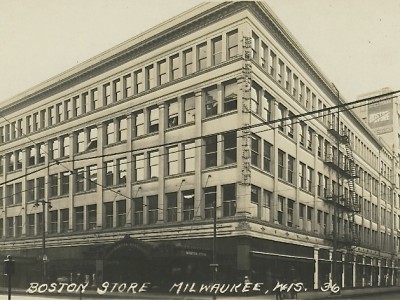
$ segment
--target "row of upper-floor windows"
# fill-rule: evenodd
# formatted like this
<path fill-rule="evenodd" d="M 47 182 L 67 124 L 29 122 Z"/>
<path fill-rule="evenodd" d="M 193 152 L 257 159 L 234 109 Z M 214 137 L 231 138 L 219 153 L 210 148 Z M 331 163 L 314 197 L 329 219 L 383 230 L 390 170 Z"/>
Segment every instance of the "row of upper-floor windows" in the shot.
<path fill-rule="evenodd" d="M 330 105 L 322 97 L 318 96 L 316 91 L 310 86 L 301 77 L 293 71 L 294 68 L 287 63 L 284 58 L 277 55 L 278 51 L 272 47 L 272 45 L 261 39 L 256 32 L 252 32 L 252 59 L 257 63 L 274 79 L 297 101 L 307 110 L 318 112 L 313 116 L 320 118 L 323 123 L 328 128 L 337 130 L 341 135 L 348 136 L 350 143 L 354 146 L 355 150 L 361 157 L 365 159 L 376 168 L 378 168 L 378 157 L 370 147 L 365 143 L 342 121 L 339 122 L 337 114 L 333 115 L 333 111 L 328 111 Z"/>
<path fill-rule="evenodd" d="M 48 127 L 95 110 L 103 106 L 106 106 L 116 102 L 177 79 L 191 74 L 235 57 L 239 54 L 239 49 L 238 30 L 234 30 L 225 34 L 217 36 L 208 40 L 187 48 L 184 50 L 152 63 L 115 78 L 105 83 L 100 87 L 95 87 L 63 100 L 46 108 L 30 114 L 22 118 L 0 127 L 0 144 L 12 140 Z"/>

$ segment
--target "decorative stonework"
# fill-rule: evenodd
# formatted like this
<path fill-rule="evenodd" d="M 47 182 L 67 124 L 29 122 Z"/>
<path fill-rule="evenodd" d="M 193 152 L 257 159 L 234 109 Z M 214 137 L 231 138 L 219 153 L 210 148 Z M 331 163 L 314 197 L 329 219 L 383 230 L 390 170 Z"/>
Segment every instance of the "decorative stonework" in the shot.
<path fill-rule="evenodd" d="M 243 37 L 244 49 L 243 66 L 242 70 L 243 74 L 243 79 L 241 83 L 242 95 L 242 182 L 240 182 L 244 185 L 251 185 L 250 150 L 249 140 L 250 138 L 250 129 L 249 131 L 251 120 L 251 83 L 252 65 L 251 61 L 252 51 L 251 44 L 252 40 L 251 37 Z"/>

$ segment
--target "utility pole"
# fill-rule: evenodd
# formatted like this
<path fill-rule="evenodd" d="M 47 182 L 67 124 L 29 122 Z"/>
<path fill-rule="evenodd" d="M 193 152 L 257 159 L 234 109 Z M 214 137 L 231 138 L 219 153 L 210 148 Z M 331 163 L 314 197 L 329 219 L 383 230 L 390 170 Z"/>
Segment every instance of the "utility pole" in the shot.
<path fill-rule="evenodd" d="M 47 265 L 48 259 L 46 253 L 46 233 L 45 229 L 46 219 L 46 204 L 48 204 L 48 209 L 51 209 L 52 207 L 49 201 L 41 200 L 36 202 L 35 206 L 38 207 L 39 205 L 39 201 L 42 205 L 42 261 L 43 265 L 42 282 L 45 283 L 47 282 Z"/>
<path fill-rule="evenodd" d="M 332 285 L 336 284 L 337 278 L 337 260 L 338 238 L 338 202 L 340 195 L 340 175 L 338 170 L 336 171 L 337 187 L 337 191 L 336 196 L 333 190 L 333 241 L 332 254 Z M 338 131 L 337 132 L 336 146 L 337 150 L 337 157 L 336 157 L 338 166 L 340 163 L 340 139 L 339 141 L 341 135 L 340 130 L 340 125 L 339 116 L 340 108 L 338 107 L 337 113 L 337 117 L 335 126 L 334 130 Z M 337 99 L 340 103 L 340 98 L 339 91 L 334 84 L 333 85 L 337 92 Z"/>

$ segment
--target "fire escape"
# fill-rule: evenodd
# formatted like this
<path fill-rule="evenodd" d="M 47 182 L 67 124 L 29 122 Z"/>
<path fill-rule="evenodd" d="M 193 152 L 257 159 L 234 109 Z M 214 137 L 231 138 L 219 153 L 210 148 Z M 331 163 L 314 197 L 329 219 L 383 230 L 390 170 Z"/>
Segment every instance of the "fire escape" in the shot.
<path fill-rule="evenodd" d="M 328 129 L 328 133 L 334 137 L 337 143 L 337 147 L 332 149 L 331 153 L 327 154 L 324 163 L 337 172 L 337 185 L 336 190 L 332 187 L 325 197 L 326 201 L 331 203 L 335 206 L 334 213 L 342 215 L 342 216 L 347 215 L 347 220 L 348 228 L 345 228 L 345 232 L 340 233 L 336 225 L 334 228 L 332 237 L 336 240 L 338 248 L 344 247 L 350 249 L 360 244 L 360 240 L 355 221 L 355 215 L 360 212 L 360 203 L 355 190 L 355 184 L 354 180 L 358 177 L 355 164 L 349 136 L 348 137 L 348 132 L 343 130 L 339 131 L 338 119 L 336 119 L 336 125 L 334 121 Z M 344 146 L 345 150 L 345 155 L 340 150 L 340 145 Z M 340 182 L 342 182 L 342 187 L 345 193 L 341 193 Z M 347 182 L 348 189 L 344 189 L 344 182 Z M 335 218 L 337 221 L 337 214 Z"/>

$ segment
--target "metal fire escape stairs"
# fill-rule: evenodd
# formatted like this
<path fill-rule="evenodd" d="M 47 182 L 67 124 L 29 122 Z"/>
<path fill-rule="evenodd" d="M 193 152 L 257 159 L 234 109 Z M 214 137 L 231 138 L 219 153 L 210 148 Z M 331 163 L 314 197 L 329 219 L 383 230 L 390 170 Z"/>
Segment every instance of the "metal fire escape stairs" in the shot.
<path fill-rule="evenodd" d="M 355 221 L 355 215 L 360 212 L 360 204 L 355 188 L 355 180 L 358 176 L 349 137 L 347 132 L 341 133 L 333 126 L 328 127 L 328 133 L 335 137 L 337 142 L 345 147 L 345 156 L 342 162 L 340 162 L 331 156 L 325 160 L 326 164 L 339 173 L 341 177 L 347 180 L 349 195 L 330 195 L 327 200 L 332 201 L 332 197 L 336 197 L 338 201 L 334 201 L 334 205 L 337 205 L 338 209 L 345 213 L 347 216 L 349 228 L 349 235 L 345 235 L 341 238 L 338 238 L 339 243 L 348 248 L 351 248 L 359 245 L 360 241 Z"/>

